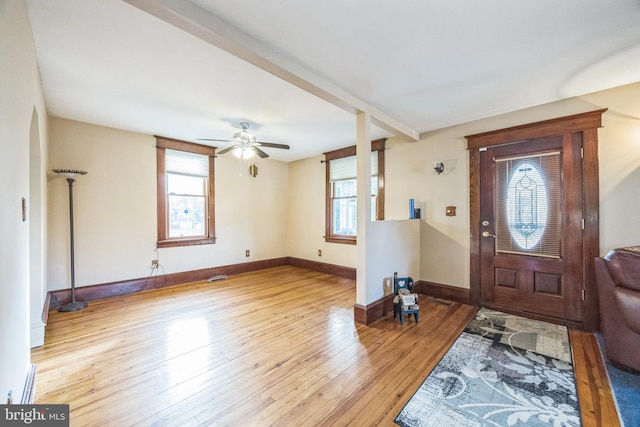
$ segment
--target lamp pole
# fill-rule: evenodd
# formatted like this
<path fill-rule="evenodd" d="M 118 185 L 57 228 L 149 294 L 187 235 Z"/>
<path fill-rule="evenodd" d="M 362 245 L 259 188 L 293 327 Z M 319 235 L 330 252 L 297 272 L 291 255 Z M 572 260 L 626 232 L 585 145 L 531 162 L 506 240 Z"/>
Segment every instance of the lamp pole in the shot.
<path fill-rule="evenodd" d="M 63 169 L 54 169 L 53 172 L 65 174 L 67 177 L 69 197 L 70 238 L 70 259 L 71 295 L 71 302 L 59 307 L 58 311 L 63 312 L 68 312 L 80 310 L 87 307 L 88 303 L 83 301 L 76 301 L 75 292 L 75 262 L 74 239 L 74 227 L 73 204 L 73 185 L 77 176 L 86 174 L 87 171 Z"/>

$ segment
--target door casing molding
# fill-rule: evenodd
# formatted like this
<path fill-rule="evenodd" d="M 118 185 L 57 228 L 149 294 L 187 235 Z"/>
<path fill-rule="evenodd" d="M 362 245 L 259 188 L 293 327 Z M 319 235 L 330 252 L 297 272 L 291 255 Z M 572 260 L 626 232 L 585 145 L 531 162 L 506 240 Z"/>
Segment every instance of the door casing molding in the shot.
<path fill-rule="evenodd" d="M 493 146 L 549 136 L 562 135 L 578 132 L 583 133 L 583 214 L 585 223 L 583 233 L 583 276 L 584 302 L 582 329 L 586 331 L 594 331 L 598 330 L 599 310 L 594 274 L 594 260 L 599 254 L 599 193 L 598 128 L 602 127 L 602 114 L 608 109 L 600 109 L 594 111 L 482 133 L 467 136 L 469 155 L 470 199 L 470 302 L 475 305 L 480 305 L 480 192 L 480 149 Z M 559 319 L 549 319 L 557 322 Z"/>

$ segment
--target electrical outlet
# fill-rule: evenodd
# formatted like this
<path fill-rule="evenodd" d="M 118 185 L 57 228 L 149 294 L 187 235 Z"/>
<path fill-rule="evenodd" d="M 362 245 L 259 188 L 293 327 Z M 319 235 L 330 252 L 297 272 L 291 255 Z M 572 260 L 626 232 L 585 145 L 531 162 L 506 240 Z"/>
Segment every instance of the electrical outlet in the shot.
<path fill-rule="evenodd" d="M 151 261 L 151 268 L 153 269 L 157 269 L 159 265 L 157 259 L 155 259 Z"/>
<path fill-rule="evenodd" d="M 321 257 L 322 255 L 322 250 L 319 249 L 318 252 L 318 256 Z"/>
<path fill-rule="evenodd" d="M 246 257 L 250 257 L 250 250 L 246 250 L 245 255 Z"/>

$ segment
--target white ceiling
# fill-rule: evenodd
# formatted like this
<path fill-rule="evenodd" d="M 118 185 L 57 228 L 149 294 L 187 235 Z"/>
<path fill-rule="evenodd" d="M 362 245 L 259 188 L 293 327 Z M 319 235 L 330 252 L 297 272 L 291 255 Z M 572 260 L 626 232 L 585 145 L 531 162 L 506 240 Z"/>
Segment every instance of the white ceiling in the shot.
<path fill-rule="evenodd" d="M 198 138 L 230 138 L 243 120 L 249 122 L 258 140 L 291 145 L 291 151 L 264 148 L 275 160 L 292 161 L 355 143 L 355 110 L 368 112 L 373 116 L 372 138 L 401 134 L 417 136 L 427 131 L 634 82 L 640 81 L 640 2 L 636 0 L 464 0 L 322 0 L 123 0 L 27 0 L 47 106 L 50 115 L 133 131 L 194 141 Z"/>

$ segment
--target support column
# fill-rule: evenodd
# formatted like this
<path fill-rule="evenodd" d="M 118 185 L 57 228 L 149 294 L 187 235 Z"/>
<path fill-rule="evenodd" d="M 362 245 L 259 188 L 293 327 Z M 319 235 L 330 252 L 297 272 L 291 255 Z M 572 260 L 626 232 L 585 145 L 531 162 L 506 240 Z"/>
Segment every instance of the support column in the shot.
<path fill-rule="evenodd" d="M 356 290 L 356 304 L 364 308 L 370 302 L 371 297 L 367 295 L 367 235 L 369 226 L 371 222 L 371 199 L 370 195 L 371 191 L 371 117 L 368 113 L 360 111 L 356 117 L 357 125 L 356 134 L 357 190 L 357 267 Z"/>

